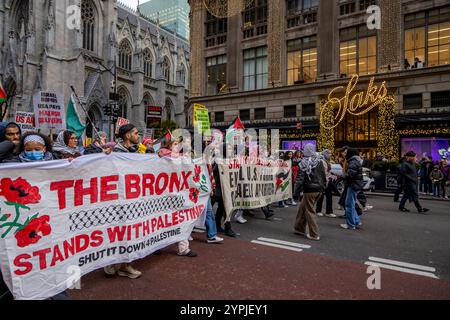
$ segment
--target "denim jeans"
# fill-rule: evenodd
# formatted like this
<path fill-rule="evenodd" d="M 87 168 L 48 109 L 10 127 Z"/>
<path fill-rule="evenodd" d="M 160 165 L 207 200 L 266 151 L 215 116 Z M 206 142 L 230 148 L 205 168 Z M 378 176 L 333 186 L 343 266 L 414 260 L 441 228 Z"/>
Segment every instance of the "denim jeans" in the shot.
<path fill-rule="evenodd" d="M 358 192 L 353 189 L 349 186 L 347 190 L 345 210 L 346 212 L 346 219 L 347 225 L 351 228 L 356 228 L 360 223 L 360 219 L 355 208 L 356 199 L 357 195 Z"/>
<path fill-rule="evenodd" d="M 433 183 L 433 196 L 436 197 L 440 197 L 441 193 L 440 190 L 440 182 L 436 183 Z"/>
<path fill-rule="evenodd" d="M 211 239 L 217 236 L 217 229 L 212 203 L 210 198 L 207 203 L 206 210 L 206 215 L 205 226 L 207 231 L 207 235 L 208 239 Z"/>

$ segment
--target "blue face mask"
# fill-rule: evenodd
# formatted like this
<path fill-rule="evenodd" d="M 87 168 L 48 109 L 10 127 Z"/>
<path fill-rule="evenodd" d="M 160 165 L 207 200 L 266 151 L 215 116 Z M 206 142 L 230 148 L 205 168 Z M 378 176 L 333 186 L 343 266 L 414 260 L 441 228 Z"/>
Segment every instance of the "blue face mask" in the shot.
<path fill-rule="evenodd" d="M 42 151 L 27 151 L 29 152 L 25 152 L 27 158 L 31 160 L 38 161 L 42 160 L 44 157 L 44 152 Z"/>

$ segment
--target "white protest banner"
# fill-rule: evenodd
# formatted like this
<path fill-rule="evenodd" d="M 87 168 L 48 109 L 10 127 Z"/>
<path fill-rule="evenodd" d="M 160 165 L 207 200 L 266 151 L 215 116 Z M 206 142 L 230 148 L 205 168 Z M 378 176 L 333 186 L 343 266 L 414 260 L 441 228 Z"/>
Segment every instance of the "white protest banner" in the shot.
<path fill-rule="evenodd" d="M 194 227 L 203 219 L 211 188 L 206 164 L 186 159 L 174 159 L 135 154 L 114 153 L 108 156 L 104 154 L 80 157 L 70 162 L 63 160 L 22 164 L 6 164 L 0 167 L 0 265 L 4 280 L 16 299 L 45 299 L 66 290 L 73 284 L 73 269 L 80 270 L 80 276 L 105 266 L 121 263 L 127 263 L 147 256 L 155 251 L 188 238 Z"/>
<path fill-rule="evenodd" d="M 62 94 L 51 92 L 44 91 L 40 91 L 33 95 L 33 99 L 34 111 L 36 123 L 36 128 L 41 129 L 54 129 L 61 130 L 66 129 L 65 118 L 65 110 L 63 98 Z"/>
<path fill-rule="evenodd" d="M 35 120 L 34 113 L 18 111 L 16 111 L 15 119 L 15 123 L 21 128 L 22 132 L 30 131 L 34 131 L 36 130 L 35 125 Z"/>
<path fill-rule="evenodd" d="M 220 173 L 222 192 L 227 218 L 229 220 L 233 211 L 237 209 L 252 209 L 264 207 L 272 203 L 292 198 L 292 184 L 291 163 L 281 160 L 265 160 L 255 157 L 240 156 L 229 160 L 216 159 Z"/>

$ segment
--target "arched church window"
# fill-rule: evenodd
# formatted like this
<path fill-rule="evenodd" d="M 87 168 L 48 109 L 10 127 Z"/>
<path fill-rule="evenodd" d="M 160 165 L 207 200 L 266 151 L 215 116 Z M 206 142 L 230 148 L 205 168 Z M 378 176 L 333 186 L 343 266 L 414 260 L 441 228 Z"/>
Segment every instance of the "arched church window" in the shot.
<path fill-rule="evenodd" d="M 95 10 L 92 4 L 92 1 L 87 0 L 83 0 L 81 4 L 81 14 L 83 29 L 83 48 L 90 51 L 94 51 L 95 31 Z"/>
<path fill-rule="evenodd" d="M 164 60 L 162 66 L 163 73 L 165 78 L 168 84 L 169 83 L 171 82 L 170 75 L 171 73 L 170 62 L 167 57 L 164 57 Z"/>
<path fill-rule="evenodd" d="M 152 77 L 153 58 L 152 57 L 151 51 L 148 49 L 147 48 L 144 52 L 144 57 L 143 55 L 144 63 L 144 75 L 149 78 Z"/>
<path fill-rule="evenodd" d="M 118 112 L 118 116 L 123 118 L 127 118 L 128 100 L 129 97 L 127 91 L 123 88 L 118 91 L 119 99 L 118 103 L 119 108 Z"/>
<path fill-rule="evenodd" d="M 120 43 L 119 50 L 119 67 L 129 71 L 131 71 L 132 65 L 132 49 L 131 45 L 128 40 L 124 40 Z"/>

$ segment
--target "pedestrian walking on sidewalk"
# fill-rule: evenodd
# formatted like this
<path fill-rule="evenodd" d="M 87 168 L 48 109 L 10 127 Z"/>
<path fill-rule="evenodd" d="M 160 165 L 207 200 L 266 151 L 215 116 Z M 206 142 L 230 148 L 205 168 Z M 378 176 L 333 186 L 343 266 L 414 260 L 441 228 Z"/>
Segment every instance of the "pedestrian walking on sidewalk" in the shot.
<path fill-rule="evenodd" d="M 357 196 L 359 192 L 363 190 L 364 181 L 363 180 L 363 173 L 362 164 L 363 160 L 359 156 L 357 150 L 353 148 L 348 148 L 346 155 L 347 165 L 347 169 L 344 175 L 345 183 L 347 188 L 347 192 L 345 200 L 345 210 L 346 224 L 341 224 L 340 226 L 345 229 L 354 230 L 358 227 L 361 226 L 361 222 L 355 206 L 357 200 Z"/>
<path fill-rule="evenodd" d="M 325 192 L 321 194 L 317 202 L 316 209 L 316 213 L 319 217 L 324 215 L 322 212 L 323 200 L 326 199 L 326 209 L 325 216 L 332 218 L 336 218 L 336 216 L 333 212 L 333 192 L 337 191 L 333 181 L 331 170 L 331 150 L 324 150 L 321 154 L 321 158 L 326 169 L 326 178 L 327 182 L 326 185 Z"/>
<path fill-rule="evenodd" d="M 410 210 L 406 209 L 405 205 L 408 200 L 414 203 L 419 213 L 425 213 L 429 211 L 429 209 L 423 208 L 419 202 L 418 187 L 418 179 L 416 167 L 416 162 L 417 158 L 415 153 L 412 150 L 405 155 L 406 160 L 401 167 L 402 183 L 404 195 L 403 196 L 399 206 L 399 210 L 403 212 L 410 212 Z"/>
<path fill-rule="evenodd" d="M 297 197 L 303 192 L 303 197 L 300 204 L 294 227 L 296 233 L 305 236 L 311 240 L 320 240 L 319 228 L 315 219 L 315 205 L 321 194 L 325 191 L 326 179 L 326 170 L 322 161 L 317 154 L 314 144 L 307 144 L 304 149 L 304 156 L 299 165 L 299 170 L 296 181 L 295 193 Z M 306 228 L 307 224 L 309 229 L 309 234 L 306 233 Z"/>

